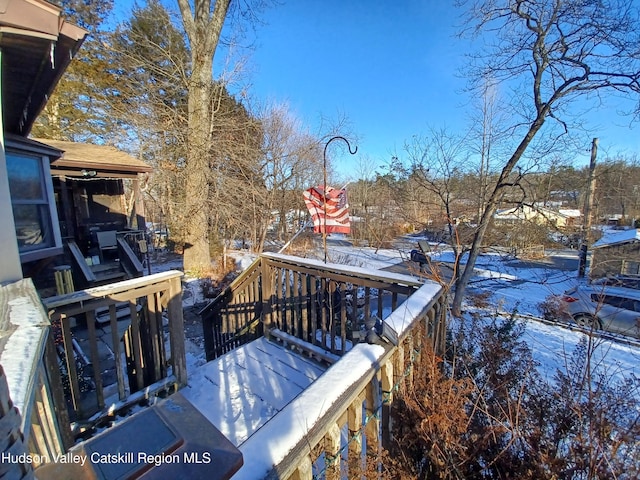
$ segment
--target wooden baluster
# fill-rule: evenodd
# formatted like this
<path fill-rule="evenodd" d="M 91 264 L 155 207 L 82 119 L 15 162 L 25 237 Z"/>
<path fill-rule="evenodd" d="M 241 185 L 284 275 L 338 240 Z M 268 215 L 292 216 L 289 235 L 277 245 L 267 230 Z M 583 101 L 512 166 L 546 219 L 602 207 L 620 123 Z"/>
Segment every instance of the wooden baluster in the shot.
<path fill-rule="evenodd" d="M 98 407 L 99 409 L 103 409 L 105 405 L 103 385 L 101 371 L 102 373 L 98 352 L 98 348 L 95 323 L 96 322 L 94 309 L 86 312 L 86 317 L 91 360 L 93 367 L 93 376 L 96 388 L 96 392 Z"/>
<path fill-rule="evenodd" d="M 341 459 L 340 451 L 341 439 L 341 430 L 337 423 L 333 423 L 328 429 L 324 437 L 325 445 L 325 478 L 328 480 L 339 480 L 341 477 L 340 473 Z"/>
<path fill-rule="evenodd" d="M 370 305 L 371 297 L 371 290 L 369 286 L 365 287 L 364 304 L 364 319 L 366 320 L 370 318 L 371 316 L 371 303 Z"/>
<path fill-rule="evenodd" d="M 381 416 L 382 428 L 382 444 L 385 449 L 390 449 L 391 445 L 391 426 L 390 408 L 393 401 L 394 377 L 394 372 L 393 359 L 389 359 L 381 368 L 382 400 Z"/>
<path fill-rule="evenodd" d="M 350 327 L 349 338 L 353 340 L 353 333 L 359 330 L 358 319 L 358 297 L 357 299 L 358 289 L 355 284 L 351 284 L 351 296 L 352 300 L 351 309 L 348 315 L 350 322 Z"/>
<path fill-rule="evenodd" d="M 73 345 L 70 327 L 70 321 L 68 317 L 61 315 L 59 317 L 63 339 L 64 350 L 69 383 L 72 400 L 73 409 L 81 415 L 82 411 L 80 403 L 80 392 Z"/>
<path fill-rule="evenodd" d="M 126 397 L 124 372 L 122 367 L 121 354 L 121 347 L 120 338 L 117 321 L 116 306 L 114 303 L 109 306 L 110 328 L 111 326 L 112 341 L 118 386 L 119 399 L 123 401 Z"/>
<path fill-rule="evenodd" d="M 303 294 L 303 290 L 304 278 L 302 272 L 296 272 L 294 275 L 294 283 L 295 295 L 294 299 L 296 322 L 296 334 L 298 338 L 306 341 L 306 334 L 305 336 L 306 329 L 304 326 L 305 316 L 303 315 L 306 297 Z"/>
<path fill-rule="evenodd" d="M 349 436 L 348 459 L 348 464 L 356 468 L 362 464 L 362 441 L 363 419 L 363 405 L 365 392 L 362 392 L 348 408 L 348 422 Z"/>
<path fill-rule="evenodd" d="M 340 327 L 341 341 L 340 352 L 342 356 L 346 352 L 347 334 L 347 324 L 346 293 L 346 283 L 342 283 L 340 290 Z"/>
<path fill-rule="evenodd" d="M 157 298 L 157 294 L 149 294 L 146 298 L 145 312 L 148 324 L 149 334 L 151 338 L 149 343 L 151 348 L 150 357 L 152 360 L 153 376 L 151 381 L 155 382 L 159 380 L 164 376 L 163 357 L 160 350 L 164 350 L 164 343 L 162 340 L 161 315 L 156 302 Z"/>
<path fill-rule="evenodd" d="M 268 263 L 265 259 L 261 259 L 261 273 L 262 315 L 262 319 L 264 326 L 264 335 L 269 337 L 269 332 L 274 326 L 272 307 L 273 284 L 272 271 Z"/>
<path fill-rule="evenodd" d="M 287 326 L 285 331 L 291 335 L 296 336 L 295 327 L 294 302 L 293 297 L 293 290 L 294 272 L 288 269 L 285 271 L 284 282 L 285 280 L 284 289 L 284 311 L 285 321 Z"/>
<path fill-rule="evenodd" d="M 283 273 L 283 269 L 279 268 L 274 268 L 274 273 L 275 277 L 274 282 L 275 287 L 274 298 L 274 312 L 275 316 L 274 321 L 276 327 L 283 331 L 286 331 L 286 327 L 284 323 L 285 319 L 283 319 L 282 310 L 282 291 Z"/>
<path fill-rule="evenodd" d="M 405 375 L 407 364 L 405 357 L 405 346 L 404 342 L 400 342 L 392 358 L 394 365 L 393 369 L 394 371 L 394 388 L 397 388 L 399 392 L 404 393 L 405 391 Z"/>
<path fill-rule="evenodd" d="M 301 285 L 301 338 L 305 341 L 310 342 L 310 331 L 311 331 L 309 323 L 310 315 L 309 316 L 310 309 L 309 284 L 310 275 L 301 273 L 301 279 L 300 277 Z"/>
<path fill-rule="evenodd" d="M 327 314 L 327 283 L 326 279 L 322 278 L 320 288 L 320 308 L 321 332 L 320 345 L 326 349 Z"/>
<path fill-rule="evenodd" d="M 336 312 L 335 307 L 336 307 L 335 302 L 336 282 L 332 280 L 328 280 L 328 293 L 327 295 L 329 308 L 328 315 L 328 325 L 327 329 L 330 337 L 330 341 L 329 348 L 332 353 L 336 353 L 336 330 L 334 325 Z"/>
<path fill-rule="evenodd" d="M 133 356 L 135 372 L 135 383 L 136 381 L 135 391 L 140 390 L 144 387 L 143 364 L 142 359 L 140 329 L 139 319 L 137 313 L 137 304 L 134 298 L 129 301 L 129 306 L 131 322 L 131 345 Z M 132 386 L 132 392 L 134 389 Z"/>
<path fill-rule="evenodd" d="M 380 373 L 377 372 L 367 386 L 366 391 L 366 417 L 365 432 L 367 455 L 368 458 L 377 459 L 379 452 L 381 433 L 381 415 L 382 401 L 380 389 Z"/>

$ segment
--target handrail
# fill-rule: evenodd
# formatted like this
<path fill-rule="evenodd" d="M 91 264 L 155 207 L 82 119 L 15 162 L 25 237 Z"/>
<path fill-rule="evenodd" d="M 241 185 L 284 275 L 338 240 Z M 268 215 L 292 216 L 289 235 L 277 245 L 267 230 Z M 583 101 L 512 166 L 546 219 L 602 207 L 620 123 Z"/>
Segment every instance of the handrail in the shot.
<path fill-rule="evenodd" d="M 91 417 L 108 414 L 111 403 L 125 402 L 130 395 L 151 385 L 164 385 L 163 379 L 173 376 L 178 387 L 186 385 L 187 380 L 182 301 L 181 279 L 183 272 L 170 271 L 109 284 L 48 298 L 43 301 L 56 332 L 57 348 L 62 365 L 67 397 L 71 405 L 71 418 L 79 425 Z M 86 345 L 82 348 L 75 338 L 73 323 L 86 323 Z M 115 372 L 116 381 L 115 392 L 104 383 L 103 372 L 108 369 Z M 100 356 L 100 345 L 108 344 L 113 352 L 113 359 L 106 360 Z M 108 324 L 106 331 L 99 331 L 100 326 L 96 322 L 100 311 L 105 311 Z M 169 352 L 165 346 L 163 312 L 168 316 Z M 126 309 L 124 320 L 117 310 L 124 305 Z M 121 360 L 126 358 L 126 371 Z"/>

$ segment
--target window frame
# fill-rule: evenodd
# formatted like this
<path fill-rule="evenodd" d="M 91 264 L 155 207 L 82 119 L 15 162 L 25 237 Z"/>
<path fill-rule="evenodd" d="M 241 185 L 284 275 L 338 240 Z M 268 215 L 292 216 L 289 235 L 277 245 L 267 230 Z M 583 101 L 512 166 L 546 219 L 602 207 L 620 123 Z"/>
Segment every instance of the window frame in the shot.
<path fill-rule="evenodd" d="M 60 152 L 41 144 L 26 140 L 22 142 L 7 141 L 5 148 L 5 158 L 9 169 L 9 157 L 19 157 L 38 160 L 39 166 L 39 171 L 43 196 L 41 200 L 18 200 L 11 197 L 12 211 L 15 205 L 37 205 L 43 208 L 48 218 L 52 241 L 47 245 L 40 248 L 36 247 L 25 250 L 18 245 L 18 249 L 21 263 L 25 263 L 63 254 L 63 247 L 50 167 L 50 162 L 60 156 Z M 14 227 L 17 243 L 17 226 L 14 218 Z"/>

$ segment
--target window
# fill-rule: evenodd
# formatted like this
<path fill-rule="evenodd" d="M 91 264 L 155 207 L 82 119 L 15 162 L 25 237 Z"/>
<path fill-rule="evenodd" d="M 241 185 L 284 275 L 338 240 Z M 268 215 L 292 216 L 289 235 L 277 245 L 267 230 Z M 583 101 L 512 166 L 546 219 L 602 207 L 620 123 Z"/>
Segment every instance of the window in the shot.
<path fill-rule="evenodd" d="M 600 296 L 601 302 L 610 305 L 614 307 L 632 311 L 640 312 L 640 301 L 635 300 L 631 298 L 620 297 L 611 295 L 603 295 L 605 296 Z"/>
<path fill-rule="evenodd" d="M 49 169 L 49 157 L 6 151 L 8 177 L 18 246 L 22 261 L 31 261 L 60 253 L 61 242 L 59 232 Z"/>

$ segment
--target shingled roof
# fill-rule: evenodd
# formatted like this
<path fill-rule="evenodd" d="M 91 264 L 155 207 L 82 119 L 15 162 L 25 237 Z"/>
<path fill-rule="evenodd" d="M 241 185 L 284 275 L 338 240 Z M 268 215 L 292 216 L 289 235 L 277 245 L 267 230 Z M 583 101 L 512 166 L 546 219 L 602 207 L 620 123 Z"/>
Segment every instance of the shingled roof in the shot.
<path fill-rule="evenodd" d="M 93 171 L 97 172 L 93 176 L 103 177 L 107 176 L 128 177 L 141 173 L 152 172 L 151 166 L 112 146 L 44 139 L 32 139 L 42 143 L 51 146 L 64 152 L 62 156 L 51 164 L 52 173 L 63 174 L 72 176 L 85 175 L 83 172 Z"/>

